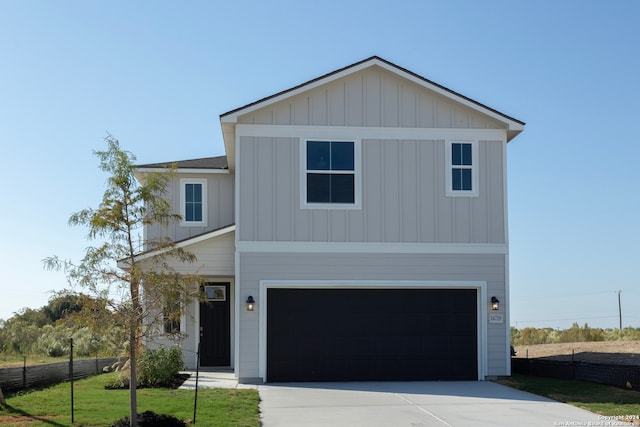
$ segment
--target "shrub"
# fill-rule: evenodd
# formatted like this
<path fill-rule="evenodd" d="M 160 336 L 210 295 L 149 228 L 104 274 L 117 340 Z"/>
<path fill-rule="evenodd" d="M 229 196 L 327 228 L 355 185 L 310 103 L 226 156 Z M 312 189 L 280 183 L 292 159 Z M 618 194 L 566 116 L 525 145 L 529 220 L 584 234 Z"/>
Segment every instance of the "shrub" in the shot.
<path fill-rule="evenodd" d="M 177 346 L 170 349 L 165 348 L 151 349 L 145 349 L 138 362 L 138 371 L 137 380 L 140 387 L 172 387 L 175 378 L 184 367 L 182 356 L 182 351 Z"/>
<path fill-rule="evenodd" d="M 67 347 L 58 342 L 54 342 L 52 343 L 46 347 L 45 352 L 47 356 L 52 357 L 61 357 L 67 354 L 68 354 L 69 351 Z"/>
<path fill-rule="evenodd" d="M 79 329 L 73 334 L 74 342 L 74 351 L 77 356 L 87 356 L 94 355 L 98 352 L 99 346 L 99 341 L 98 337 L 94 336 L 88 328 L 84 327 Z"/>
<path fill-rule="evenodd" d="M 106 384 L 104 388 L 109 390 L 128 389 L 130 384 L 129 377 L 129 371 L 120 371 L 114 379 Z"/>
<path fill-rule="evenodd" d="M 141 414 L 137 414 L 137 420 L 140 427 L 181 427 L 186 427 L 186 423 L 173 416 L 158 414 L 152 411 L 146 411 Z M 116 421 L 111 427 L 130 427 L 130 421 L 128 417 L 126 417 Z"/>
<path fill-rule="evenodd" d="M 182 351 L 177 347 L 169 349 L 165 348 L 153 349 L 145 349 L 137 362 L 137 388 L 143 388 L 164 387 L 173 388 L 182 383 L 185 379 L 180 377 L 178 372 L 184 368 L 182 356 Z M 105 386 L 106 389 L 116 389 L 129 388 L 130 383 L 129 376 L 131 371 L 127 370 L 121 371 L 115 379 Z"/>
<path fill-rule="evenodd" d="M 44 354 L 51 357 L 60 357 L 69 353 L 69 335 L 67 331 L 60 328 L 57 328 L 51 325 L 45 325 L 41 330 L 41 335 L 36 342 L 34 347 L 40 354 Z"/>

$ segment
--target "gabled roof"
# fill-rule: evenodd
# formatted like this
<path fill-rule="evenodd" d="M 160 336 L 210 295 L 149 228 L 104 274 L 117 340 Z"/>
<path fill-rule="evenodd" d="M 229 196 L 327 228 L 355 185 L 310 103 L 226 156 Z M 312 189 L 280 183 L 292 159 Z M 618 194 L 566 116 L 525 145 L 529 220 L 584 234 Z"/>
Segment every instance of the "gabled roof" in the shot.
<path fill-rule="evenodd" d="M 150 164 L 136 165 L 136 169 L 163 169 L 171 167 L 174 165 L 180 170 L 187 169 L 228 169 L 227 160 L 226 156 L 218 156 L 216 157 L 209 157 L 196 159 L 184 160 L 172 162 L 154 163 Z"/>
<path fill-rule="evenodd" d="M 518 135 L 524 128 L 525 123 L 434 82 L 406 69 L 377 56 L 368 58 L 275 94 L 227 112 L 220 115 L 225 147 L 229 163 L 234 170 L 235 154 L 235 126 L 239 117 L 301 93 L 373 66 L 378 66 L 412 82 L 498 121 L 504 124 L 507 134 L 508 141 Z"/>
<path fill-rule="evenodd" d="M 453 96 L 467 101 L 481 108 L 492 112 L 506 119 L 525 125 L 525 123 L 498 111 L 430 80 L 384 59 L 376 56 L 371 57 L 334 71 L 291 88 L 261 99 L 241 107 L 232 110 L 220 115 L 221 121 L 228 116 L 238 115 L 238 113 L 245 113 L 258 107 L 262 107 L 272 100 L 278 99 L 293 92 L 297 92 L 301 89 L 306 89 L 307 87 L 323 81 L 335 75 L 343 74 L 351 69 L 359 69 L 364 65 L 369 66 L 377 63 L 387 65 L 383 68 L 391 68 L 413 77 L 427 85 L 437 88 Z"/>
<path fill-rule="evenodd" d="M 208 231 L 198 235 L 174 242 L 175 245 L 180 248 L 186 248 L 191 245 L 219 237 L 235 231 L 235 224 L 231 224 L 214 230 Z M 151 250 L 136 255 L 135 257 L 137 261 L 142 261 L 167 251 L 165 250 Z M 127 270 L 128 266 L 126 260 L 119 260 L 117 264 L 119 268 Z"/>

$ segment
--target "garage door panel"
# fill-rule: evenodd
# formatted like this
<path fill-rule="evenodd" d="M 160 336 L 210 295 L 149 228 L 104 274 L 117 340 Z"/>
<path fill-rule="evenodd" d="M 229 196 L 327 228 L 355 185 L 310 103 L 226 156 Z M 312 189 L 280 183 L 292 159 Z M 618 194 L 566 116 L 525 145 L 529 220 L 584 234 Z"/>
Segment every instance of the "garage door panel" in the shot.
<path fill-rule="evenodd" d="M 272 381 L 402 380 L 416 380 L 477 379 L 477 302 L 476 291 L 472 289 L 276 289 L 267 290 L 267 380 Z"/>

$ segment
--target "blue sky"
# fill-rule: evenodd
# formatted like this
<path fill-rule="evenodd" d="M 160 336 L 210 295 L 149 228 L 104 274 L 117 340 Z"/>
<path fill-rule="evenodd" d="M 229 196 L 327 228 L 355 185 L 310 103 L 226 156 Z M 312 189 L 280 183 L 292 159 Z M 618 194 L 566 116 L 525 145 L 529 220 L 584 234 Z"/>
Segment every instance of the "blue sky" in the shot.
<path fill-rule="evenodd" d="M 234 1 L 36 1 L 0 0 L 0 134 L 3 193 L 0 227 L 0 318 L 6 319 L 23 307 L 37 308 L 47 303 L 50 291 L 67 287 L 63 274 L 43 271 L 41 259 L 51 255 L 78 260 L 87 246 L 86 230 L 67 226 L 70 213 L 99 204 L 106 177 L 98 169 L 93 150 L 104 148 L 103 137 L 110 132 L 143 163 L 224 155 L 218 115 L 368 57 L 374 54 L 527 123 L 525 131 L 508 145 L 509 178 L 511 325 L 566 328 L 575 321 L 601 327 L 618 327 L 617 290 L 622 290 L 623 326 L 640 327 L 639 212 L 640 146 L 635 128 L 640 117 L 640 25 L 640 2 L 634 1 L 405 1 Z"/>

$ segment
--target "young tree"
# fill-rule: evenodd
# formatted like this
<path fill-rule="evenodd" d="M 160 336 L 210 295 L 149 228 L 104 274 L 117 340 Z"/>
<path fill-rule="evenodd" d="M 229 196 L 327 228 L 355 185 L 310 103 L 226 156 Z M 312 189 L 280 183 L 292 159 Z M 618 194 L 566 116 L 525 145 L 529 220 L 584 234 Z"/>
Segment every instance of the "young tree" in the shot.
<path fill-rule="evenodd" d="M 164 305 L 183 308 L 200 290 L 198 275 L 179 274 L 172 265 L 195 262 L 195 256 L 176 245 L 166 235 L 151 239 L 142 237 L 142 227 L 159 224 L 165 226 L 181 219 L 180 215 L 173 212 L 171 204 L 165 197 L 167 187 L 175 171 L 170 168 L 160 173 L 148 173 L 138 182 L 135 178 L 135 155 L 123 150 L 116 139 L 109 135 L 105 138 L 107 150 L 94 152 L 100 162 L 100 169 L 110 175 L 100 206 L 96 209 L 84 209 L 72 215 L 69 220 L 70 225 L 82 225 L 88 228 L 88 239 L 100 241 L 99 245 L 87 248 L 83 259 L 78 263 L 53 257 L 44 260 L 45 267 L 54 270 L 64 270 L 70 283 L 87 289 L 93 294 L 112 302 L 112 309 L 128 329 L 130 365 L 130 418 L 132 427 L 137 424 L 136 373 L 136 356 L 141 352 L 143 335 L 156 329 L 157 324 L 165 320 L 166 313 L 161 309 Z M 110 297 L 116 293 L 122 296 L 115 301 Z M 180 316 L 179 311 L 171 310 L 172 316 Z"/>

